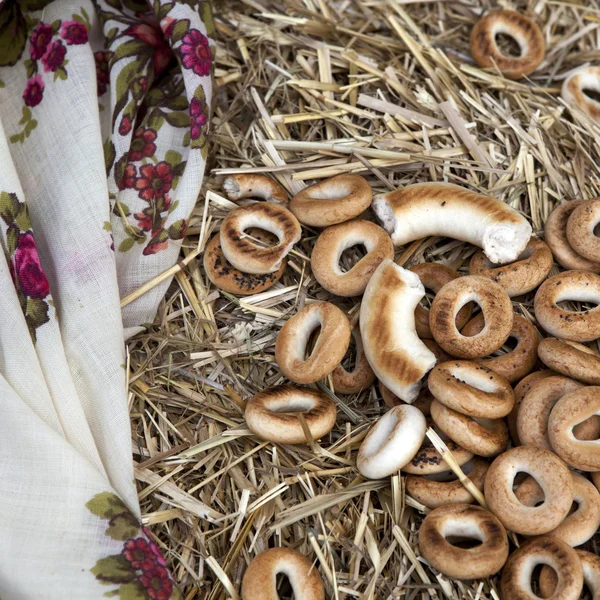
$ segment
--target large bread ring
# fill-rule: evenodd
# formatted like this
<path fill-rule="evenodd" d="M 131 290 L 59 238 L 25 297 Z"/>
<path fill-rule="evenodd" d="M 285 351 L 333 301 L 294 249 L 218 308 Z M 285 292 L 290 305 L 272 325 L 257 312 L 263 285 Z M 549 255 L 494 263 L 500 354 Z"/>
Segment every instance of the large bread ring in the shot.
<path fill-rule="evenodd" d="M 472 362 L 455 360 L 439 364 L 428 375 L 428 387 L 437 400 L 453 410 L 472 417 L 487 419 L 495 419 L 504 417 L 512 410 L 514 403 L 514 393 L 508 381 L 487 367 Z"/>
<path fill-rule="evenodd" d="M 465 276 L 447 283 L 437 294 L 432 303 L 430 313 L 430 326 L 435 340 L 448 354 L 461 358 L 477 358 L 487 356 L 499 349 L 506 341 L 510 335 L 513 322 L 513 313 L 511 300 L 501 286 L 485 278 L 476 276 Z M 486 326 L 476 335 L 467 338 L 459 332 L 456 326 L 456 316 L 459 310 L 470 301 L 474 301 L 481 307 Z"/>
<path fill-rule="evenodd" d="M 351 330 L 349 321 L 345 314 L 336 306 L 327 302 L 317 302 L 307 306 L 287 321 L 281 329 L 276 340 L 275 349 L 275 357 L 278 365 L 285 376 L 296 383 L 306 384 L 316 382 L 331 373 L 342 360 L 349 346 L 351 334 Z M 310 356 L 305 359 L 306 348 L 312 333 L 320 326 L 319 335 Z"/>
<path fill-rule="evenodd" d="M 446 472 L 448 469 L 448 465 L 441 455 L 427 438 L 413 458 L 402 469 L 403 472 L 414 475 L 434 475 Z M 457 443 L 450 439 L 443 439 L 446 445 L 458 465 L 462 466 L 469 462 L 474 457 L 474 453 L 461 447 Z M 441 433 L 443 438 L 448 438 L 445 434 Z"/>
<path fill-rule="evenodd" d="M 431 405 L 431 416 L 435 424 L 449 437 L 461 446 L 479 456 L 490 457 L 495 456 L 504 451 L 508 445 L 508 431 L 506 425 L 502 419 L 489 420 L 485 419 L 477 420 L 457 412 L 447 407 L 435 399 Z"/>
<path fill-rule="evenodd" d="M 575 551 L 581 562 L 583 573 L 584 585 L 588 588 L 592 595 L 591 600 L 600 600 L 600 557 L 595 554 L 582 550 L 578 549 Z M 553 568 L 547 565 L 542 567 L 539 579 L 539 588 L 543 598 L 551 598 L 557 586 L 557 577 Z"/>
<path fill-rule="evenodd" d="M 543 60 L 545 53 L 545 44 L 543 35 L 539 28 L 533 20 L 518 12 L 510 10 L 497 10 L 489 13 L 479 20 L 471 31 L 470 42 L 471 53 L 476 63 L 483 68 L 490 68 L 497 67 L 508 79 L 519 79 L 528 75 L 534 71 Z M 496 42 L 496 37 L 499 33 L 508 35 L 518 43 L 522 54 L 518 57 L 508 56 L 502 53 Z"/>
<path fill-rule="evenodd" d="M 372 426 L 360 447 L 357 459 L 357 468 L 363 476 L 373 480 L 387 477 L 398 471 L 413 458 L 419 449 L 424 439 L 427 426 L 425 418 L 421 412 L 412 405 L 395 406 L 386 413 Z"/>
<path fill-rule="evenodd" d="M 263 552 L 253 559 L 246 571 L 243 578 L 241 591 L 243 600 L 279 600 L 279 596 L 276 588 L 277 574 L 286 574 L 294 593 L 294 598 L 298 600 L 325 600 L 325 596 L 323 582 L 316 569 L 308 558 L 290 548 L 278 547 Z"/>
<path fill-rule="evenodd" d="M 585 201 L 568 201 L 556 206 L 546 220 L 544 234 L 546 242 L 551 249 L 554 256 L 558 263 L 565 269 L 594 272 L 600 272 L 600 263 L 596 263 L 588 260 L 578 254 L 570 245 L 567 238 L 567 228 L 568 220 L 575 209 Z"/>
<path fill-rule="evenodd" d="M 441 288 L 449 282 L 460 277 L 459 273 L 442 264 L 436 263 L 422 263 L 409 268 L 412 272 L 417 274 L 425 288 L 437 293 Z M 429 311 L 419 304 L 415 310 L 415 324 L 417 335 L 421 338 L 432 339 L 433 337 L 429 324 Z M 456 317 L 457 328 L 460 330 L 467 322 L 471 316 L 472 304 L 468 303 L 459 310 Z"/>
<path fill-rule="evenodd" d="M 597 199 L 581 202 L 572 213 L 567 222 L 567 238 L 571 246 L 578 254 L 591 261 L 596 262 L 600 261 L 600 240 L 594 233 L 594 229 L 600 222 L 600 198 L 595 198 Z"/>
<path fill-rule="evenodd" d="M 245 273 L 229 264 L 222 251 L 220 244 L 220 236 L 218 232 L 206 245 L 203 258 L 203 263 L 206 274 L 210 281 L 219 289 L 237 295 L 249 295 L 262 292 L 270 288 L 282 277 L 286 267 L 286 260 L 282 261 L 279 269 L 275 272 L 263 274 L 255 274 Z M 262 234 L 261 230 L 251 231 L 251 236 L 259 238 Z"/>
<path fill-rule="evenodd" d="M 367 181 L 359 175 L 347 174 L 342 174 L 312 185 L 304 189 L 294 196 L 288 206 L 301 223 L 315 227 L 327 227 L 344 222 L 357 217 L 367 209 L 371 203 L 372 197 L 372 191 Z"/>
<path fill-rule="evenodd" d="M 459 479 L 448 480 L 444 479 L 440 480 L 438 476 L 429 476 L 407 475 L 405 483 L 405 488 L 407 493 L 420 503 L 429 508 L 436 508 L 450 504 L 470 504 L 475 500 Z M 468 476 L 477 489 L 482 491 L 485 477 L 489 463 L 483 459 L 477 457 L 462 467 L 463 472 Z M 452 472 L 446 471 L 442 475 L 449 476 Z"/>
<path fill-rule="evenodd" d="M 558 306 L 558 302 L 569 300 L 574 301 L 591 302 L 595 304 L 600 304 L 600 276 L 593 273 L 576 271 L 566 271 L 548 279 L 539 287 L 534 300 L 534 310 L 537 321 L 547 332 L 556 337 L 578 342 L 586 342 L 594 340 L 600 337 L 600 306 L 581 312 L 568 311 Z"/>
<path fill-rule="evenodd" d="M 248 273 L 261 274 L 278 271 L 284 258 L 289 253 L 293 246 L 301 237 L 301 226 L 293 214 L 281 205 L 269 202 L 258 202 L 245 206 L 239 207 L 231 211 L 221 224 L 220 239 L 222 249 L 228 261 L 236 268 Z M 248 238 L 243 236 L 244 231 L 254 227 L 271 232 L 279 238 L 279 243 L 271 247 L 261 247 Z"/>
<path fill-rule="evenodd" d="M 373 201 L 372 208 L 385 229 L 390 234 L 395 245 L 403 245 L 421 238 L 431 236 L 448 237 L 468 242 L 482 248 L 491 261 L 499 264 L 514 261 L 525 248 L 531 235 L 531 226 L 523 216 L 500 200 L 475 193 L 456 185 L 444 183 L 418 183 L 375 197 Z"/>
<path fill-rule="evenodd" d="M 545 365 L 559 373 L 591 385 L 600 385 L 600 355 L 590 348 L 579 343 L 551 338 L 546 338 L 538 345 L 538 355 Z"/>
<path fill-rule="evenodd" d="M 288 196 L 286 190 L 276 181 L 264 175 L 251 173 L 243 173 L 228 176 L 223 183 L 223 187 L 229 199 L 235 201 L 247 198 L 260 198 L 267 201 L 279 203 L 284 205 L 288 205 Z"/>
<path fill-rule="evenodd" d="M 500 356 L 475 360 L 480 364 L 484 365 L 506 379 L 511 383 L 517 381 L 532 371 L 535 366 L 538 357 L 537 352 L 540 336 L 535 326 L 528 320 L 514 313 L 512 327 L 509 337 L 517 340 L 517 344 L 514 349 Z M 483 329 L 484 321 L 483 313 L 479 313 L 465 325 L 461 332 L 462 335 L 469 336 L 475 335 Z"/>
<path fill-rule="evenodd" d="M 507 534 L 501 523 L 494 515 L 480 507 L 467 504 L 456 504 L 436 508 L 425 517 L 419 531 L 419 547 L 424 558 L 434 567 L 447 576 L 456 579 L 476 579 L 490 576 L 498 572 L 506 562 L 509 550 Z M 478 540 L 482 543 L 472 548 L 462 548 L 449 542 L 448 537 L 464 537 Z"/>
<path fill-rule="evenodd" d="M 587 66 L 578 69 L 572 73 L 564 80 L 561 91 L 561 96 L 566 103 L 571 106 L 575 106 L 581 110 L 591 118 L 596 121 L 600 121 L 600 102 L 584 93 L 584 90 L 588 89 L 596 92 L 600 92 L 600 67 L 594 66 Z"/>
<path fill-rule="evenodd" d="M 492 264 L 482 251 L 475 253 L 472 258 L 469 265 L 469 274 L 486 277 L 502 286 L 510 298 L 525 294 L 537 288 L 540 283 L 546 279 L 552 267 L 553 261 L 553 255 L 547 244 L 540 240 L 531 238 L 525 249 L 518 258 L 516 262 L 500 266 Z"/>
<path fill-rule="evenodd" d="M 336 418 L 336 407 L 332 400 L 325 394 L 311 388 L 301 388 L 288 385 L 266 388 L 252 397 L 246 406 L 245 417 L 248 428 L 256 435 L 264 439 L 275 443 L 298 444 L 307 442 L 303 428 L 296 415 L 301 412 L 314 440 L 324 436 L 333 428 Z"/>
<path fill-rule="evenodd" d="M 365 220 L 354 220 L 330 227 L 324 230 L 317 239 L 311 257 L 311 266 L 313 274 L 322 287 L 330 292 L 339 296 L 349 297 L 361 295 L 364 291 L 370 278 L 384 259 L 394 259 L 394 248 L 391 239 L 384 229 L 373 223 Z M 343 252 L 347 249 L 361 244 L 366 248 L 367 254 L 362 258 L 347 272 L 343 272 L 339 262 Z"/>
<path fill-rule="evenodd" d="M 566 464 L 552 452 L 533 446 L 520 446 L 506 451 L 494 460 L 487 472 L 484 487 L 485 498 L 490 509 L 502 522 L 507 529 L 525 535 L 541 535 L 556 528 L 565 518 L 569 512 L 573 499 L 573 480 Z M 525 472 L 535 479 L 541 485 L 545 495 L 545 503 L 536 507 L 525 506 L 518 500 L 513 491 L 513 482 L 518 472 Z"/>
<path fill-rule="evenodd" d="M 600 471 L 600 440 L 581 440 L 576 438 L 573 430 L 575 426 L 585 421 L 591 417 L 600 415 L 600 387 L 583 387 L 565 395 L 558 401 L 552 410 L 548 424 L 548 435 L 553 449 L 566 463 L 575 468 L 584 471 Z"/>
<path fill-rule="evenodd" d="M 559 539 L 548 536 L 543 536 L 526 542 L 509 556 L 502 573 L 501 582 L 502 597 L 506 600 L 539 600 L 539 596 L 534 593 L 531 586 L 532 575 L 535 567 L 539 565 L 549 565 L 553 573 L 557 574 L 557 583 L 551 596 L 544 596 L 552 600 L 579 600 L 583 585 L 583 571 L 581 562 L 575 550 Z"/>
<path fill-rule="evenodd" d="M 357 326 L 352 329 L 352 336 L 355 342 L 355 349 L 356 355 L 354 368 L 350 371 L 345 370 L 341 363 L 336 367 L 332 373 L 332 381 L 335 392 L 343 394 L 355 394 L 369 387 L 375 380 L 375 375 L 366 358 L 363 348 L 359 327 Z"/>

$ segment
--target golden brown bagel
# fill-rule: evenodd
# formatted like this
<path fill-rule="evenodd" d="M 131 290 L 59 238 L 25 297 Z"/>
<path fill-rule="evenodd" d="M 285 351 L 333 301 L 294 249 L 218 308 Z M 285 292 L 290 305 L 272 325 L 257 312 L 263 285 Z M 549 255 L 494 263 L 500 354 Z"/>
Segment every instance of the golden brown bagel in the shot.
<path fill-rule="evenodd" d="M 583 202 L 578 205 L 569 217 L 567 224 L 567 238 L 572 248 L 581 256 L 593 262 L 600 262 L 600 239 L 594 234 L 594 230 L 600 221 L 600 197 L 592 200 Z"/>
<path fill-rule="evenodd" d="M 591 600 L 600 600 L 600 557 L 595 554 L 577 548 L 576 553 L 580 560 L 583 570 L 583 577 L 585 586 L 589 589 L 592 595 Z M 539 587 L 543 598 L 551 598 L 557 586 L 557 577 L 553 568 L 549 566 L 545 565 L 540 572 Z"/>
<path fill-rule="evenodd" d="M 356 355 L 354 368 L 350 371 L 345 370 L 341 363 L 336 367 L 332 373 L 332 380 L 335 392 L 343 394 L 351 394 L 358 393 L 364 389 L 368 388 L 375 380 L 375 375 L 364 354 L 361 336 L 359 327 L 357 326 L 352 329 L 352 337 L 354 338 Z"/>
<path fill-rule="evenodd" d="M 561 95 L 566 104 L 571 107 L 575 107 L 582 111 L 595 121 L 600 121 L 600 102 L 584 93 L 584 90 L 590 90 L 600 92 L 600 67 L 594 66 L 584 66 L 572 73 L 564 80 L 561 91 Z"/>
<path fill-rule="evenodd" d="M 288 204 L 288 196 L 286 190 L 276 181 L 264 175 L 249 173 L 245 173 L 228 176 L 223 183 L 223 187 L 229 199 L 235 201 L 247 198 L 261 198 L 267 201 L 279 203 L 285 206 Z"/>
<path fill-rule="evenodd" d="M 579 343 L 553 338 L 546 338 L 538 345 L 538 355 L 545 365 L 559 373 L 591 385 L 600 385 L 600 355 L 590 348 Z"/>

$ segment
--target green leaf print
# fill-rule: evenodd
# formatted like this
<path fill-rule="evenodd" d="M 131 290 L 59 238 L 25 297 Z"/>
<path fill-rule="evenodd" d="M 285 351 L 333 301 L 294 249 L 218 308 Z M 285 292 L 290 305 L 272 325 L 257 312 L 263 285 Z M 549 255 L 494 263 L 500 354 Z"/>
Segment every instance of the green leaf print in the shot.
<path fill-rule="evenodd" d="M 114 555 L 98 560 L 96 564 L 91 570 L 98 580 L 105 585 L 112 584 L 124 584 L 133 581 L 136 577 L 135 572 L 128 561 L 121 555 Z"/>

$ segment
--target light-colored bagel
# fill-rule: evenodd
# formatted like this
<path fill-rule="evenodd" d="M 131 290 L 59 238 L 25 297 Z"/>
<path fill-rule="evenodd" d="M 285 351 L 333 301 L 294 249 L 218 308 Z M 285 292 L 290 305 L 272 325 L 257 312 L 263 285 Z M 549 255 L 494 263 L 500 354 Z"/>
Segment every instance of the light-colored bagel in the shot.
<path fill-rule="evenodd" d="M 582 382 L 592 385 L 600 385 L 600 355 L 590 348 L 579 343 L 551 338 L 546 338 L 538 345 L 538 355 L 545 365 L 557 372 Z"/>
<path fill-rule="evenodd" d="M 252 397 L 246 406 L 245 417 L 248 428 L 255 434 L 263 439 L 276 443 L 297 444 L 306 443 L 306 436 L 301 424 L 296 415 L 301 412 L 314 440 L 324 436 L 333 428 L 336 418 L 336 407 L 332 400 L 325 394 L 311 388 L 301 388 L 287 385 L 268 388 Z"/>
<path fill-rule="evenodd" d="M 301 228 L 300 224 L 291 212 L 281 205 L 269 202 L 259 202 L 233 209 L 224 220 L 220 230 L 220 240 L 222 251 L 229 262 L 236 268 L 244 272 L 258 274 L 277 272 L 282 262 L 294 245 L 301 237 Z M 261 246 L 242 234 L 250 228 L 259 228 L 275 234 L 280 241 L 277 245 L 269 247 Z"/>
<path fill-rule="evenodd" d="M 283 204 L 284 206 L 288 204 L 288 196 L 286 190 L 276 181 L 264 175 L 251 173 L 229 175 L 224 181 L 223 187 L 229 199 L 235 201 L 247 198 L 260 198 L 267 201 Z"/>
<path fill-rule="evenodd" d="M 564 80 L 561 91 L 561 95 L 566 104 L 571 107 L 575 107 L 582 111 L 595 121 L 600 121 L 600 102 L 585 94 L 584 90 L 591 90 L 596 92 L 600 92 L 600 67 L 594 66 L 585 66 L 578 69 L 572 73 Z"/>
<path fill-rule="evenodd" d="M 600 222 L 600 197 L 592 200 L 583 202 L 576 207 L 569 218 L 567 224 L 567 238 L 571 246 L 578 254 L 591 261 L 596 262 L 600 261 L 600 239 L 594 233 L 594 229 Z"/>
<path fill-rule="evenodd" d="M 289 548 L 280 547 L 270 549 L 260 554 L 252 560 L 245 573 L 242 582 L 242 600 L 279 600 L 279 596 L 276 586 L 278 574 L 284 574 L 290 582 L 296 600 L 325 600 L 324 586 L 316 568 L 307 557 Z"/>
<path fill-rule="evenodd" d="M 385 229 L 390 234 L 395 245 L 403 245 L 426 236 L 444 236 L 468 242 L 482 248 L 489 259 L 494 263 L 501 264 L 516 260 L 528 243 L 532 230 L 530 225 L 523 216 L 500 200 L 475 193 L 456 185 L 443 183 L 420 183 L 407 186 L 398 190 L 377 196 L 373 200 L 372 208 Z"/>
<path fill-rule="evenodd" d="M 441 455 L 435 448 L 427 438 L 424 443 L 412 459 L 401 470 L 412 475 L 434 475 L 446 472 L 448 469 L 448 465 Z M 464 465 L 474 458 L 474 454 L 459 445 L 444 434 L 440 432 L 448 449 L 456 462 L 460 467 Z"/>
<path fill-rule="evenodd" d="M 466 276 L 451 281 L 438 292 L 432 303 L 430 311 L 430 325 L 435 341 L 450 355 L 461 358 L 478 358 L 490 355 L 501 347 L 510 335 L 514 319 L 511 300 L 501 286 L 485 278 L 476 276 Z M 481 308 L 486 324 L 478 334 L 468 337 L 460 333 L 456 326 L 456 316 L 459 310 L 470 301 L 475 301 Z"/>
<path fill-rule="evenodd" d="M 494 515 L 480 507 L 467 504 L 456 504 L 436 508 L 425 517 L 419 531 L 419 547 L 424 558 L 434 567 L 447 576 L 456 579 L 472 579 L 488 577 L 498 572 L 506 562 L 509 550 L 507 534 L 501 523 Z M 472 548 L 462 548 L 449 542 L 447 538 L 452 536 L 478 539 L 482 543 Z"/>
<path fill-rule="evenodd" d="M 303 384 L 313 383 L 325 377 L 334 370 L 343 358 L 349 346 L 351 334 L 351 329 L 349 321 L 345 314 L 336 306 L 327 302 L 317 302 L 307 306 L 284 324 L 277 337 L 275 347 L 275 358 L 283 374 L 292 381 Z M 317 340 L 309 357 L 305 359 L 305 354 L 311 335 L 320 326 L 320 330 Z"/>
<path fill-rule="evenodd" d="M 402 400 L 412 403 L 418 396 L 422 378 L 436 363 L 435 356 L 418 337 L 415 330 L 414 313 L 416 307 L 425 294 L 425 290 L 417 275 L 397 265 L 391 260 L 386 259 L 380 265 L 367 285 L 360 308 L 360 328 L 365 354 L 378 379 L 391 391 Z"/>
<path fill-rule="evenodd" d="M 394 248 L 390 236 L 379 226 L 371 222 L 363 220 L 354 220 L 330 227 L 324 230 L 317 239 L 311 257 L 311 266 L 313 274 L 322 287 L 330 292 L 339 296 L 349 297 L 361 295 L 364 291 L 370 278 L 384 259 L 394 259 Z M 357 245 L 363 245 L 368 253 L 362 258 L 347 272 L 343 272 L 340 266 L 340 259 L 344 250 Z"/>
<path fill-rule="evenodd" d="M 332 373 L 332 382 L 336 393 L 347 394 L 355 394 L 369 387 L 375 380 L 375 375 L 366 358 L 363 348 L 359 327 L 357 326 L 352 329 L 352 336 L 355 342 L 355 349 L 356 355 L 354 368 L 350 371 L 345 370 L 341 363 L 336 367 Z"/>
<path fill-rule="evenodd" d="M 372 191 L 367 181 L 359 175 L 347 174 L 342 174 L 307 187 L 294 196 L 288 206 L 301 223 L 315 227 L 329 227 L 356 218 L 368 208 L 372 199 Z"/>
<path fill-rule="evenodd" d="M 590 600 L 600 600 L 600 556 L 577 548 L 576 553 L 581 562 L 583 573 L 584 584 L 590 591 L 592 595 Z M 545 565 L 540 572 L 539 585 L 540 592 L 543 598 L 552 598 L 557 585 L 557 575 L 552 567 Z"/>

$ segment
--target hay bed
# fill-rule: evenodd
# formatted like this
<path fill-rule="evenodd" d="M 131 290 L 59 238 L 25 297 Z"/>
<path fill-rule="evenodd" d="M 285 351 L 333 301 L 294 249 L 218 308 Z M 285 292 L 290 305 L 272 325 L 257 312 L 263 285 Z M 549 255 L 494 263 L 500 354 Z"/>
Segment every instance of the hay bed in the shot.
<path fill-rule="evenodd" d="M 312 300 L 332 300 L 357 319 L 360 299 L 332 298 L 311 277 L 309 256 L 318 232 L 308 229 L 291 255 L 286 274 L 276 287 L 255 297 L 237 298 L 214 289 L 204 275 L 200 252 L 232 205 L 220 189 L 225 174 L 243 171 L 270 173 L 292 194 L 312 182 L 341 173 L 362 173 L 378 193 L 419 181 L 449 181 L 500 198 L 529 217 L 537 234 L 557 200 L 600 197 L 599 130 L 583 115 L 568 111 L 558 95 L 563 77 L 573 68 L 600 60 L 600 1 L 541 0 L 501 6 L 527 11 L 542 26 L 547 45 L 546 59 L 529 81 L 513 82 L 475 67 L 469 54 L 469 31 L 483 10 L 501 5 L 490 2 L 387 0 L 237 0 L 214 3 L 217 28 L 216 95 L 208 179 L 184 243 L 185 268 L 175 267 L 176 275 L 152 328 L 129 343 L 130 401 L 137 477 L 144 520 L 156 536 L 187 599 L 238 599 L 241 579 L 249 560 L 269 546 L 288 545 L 312 557 L 326 584 L 328 597 L 337 599 L 500 598 L 499 578 L 462 584 L 439 575 L 420 558 L 416 534 L 423 515 L 422 507 L 404 494 L 402 478 L 380 481 L 362 481 L 354 467 L 355 453 L 369 426 L 386 408 L 374 386 L 355 396 L 338 397 L 339 420 L 331 435 L 312 446 L 275 446 L 251 435 L 243 423 L 243 403 L 263 387 L 284 382 L 274 362 L 274 342 L 282 322 Z M 408 266 L 423 261 L 442 262 L 465 273 L 474 248 L 453 240 L 429 238 L 396 250 L 397 263 Z M 515 311 L 533 320 L 531 295 L 514 304 Z"/>

